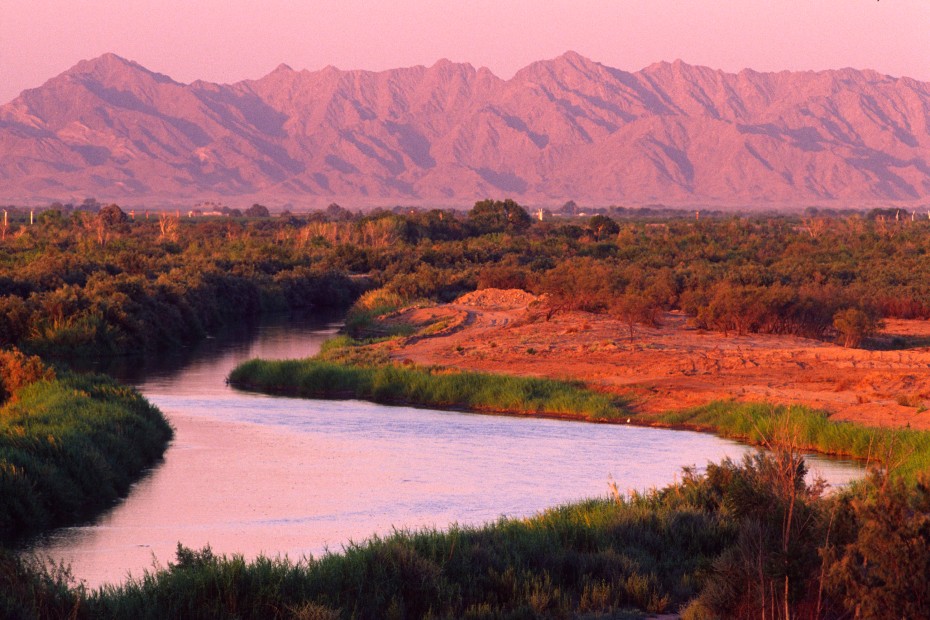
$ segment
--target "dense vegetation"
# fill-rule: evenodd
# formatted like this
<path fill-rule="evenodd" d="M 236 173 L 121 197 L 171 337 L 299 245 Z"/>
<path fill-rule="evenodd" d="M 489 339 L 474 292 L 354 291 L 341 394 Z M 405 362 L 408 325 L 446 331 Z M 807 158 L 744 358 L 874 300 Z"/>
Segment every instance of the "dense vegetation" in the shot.
<path fill-rule="evenodd" d="M 160 458 L 172 434 L 164 418 L 133 389 L 120 385 L 107 377 L 69 374 L 57 378 L 47 370 L 39 370 L 36 379 L 16 389 L 0 410 L 0 543 L 17 541 L 27 535 L 90 518 L 122 496 L 142 471 Z"/>
<path fill-rule="evenodd" d="M 34 225 L 24 225 L 0 244 L 0 344 L 17 345 L 23 350 L 59 356 L 71 353 L 94 354 L 126 354 L 159 349 L 193 341 L 230 322 L 257 316 L 262 311 L 291 308 L 344 307 L 354 299 L 364 284 L 347 278 L 345 267 L 332 255 L 323 260 L 312 250 L 292 252 L 276 240 L 290 229 L 286 225 L 262 227 L 263 222 L 211 221 L 194 223 L 167 215 L 130 220 L 117 206 L 94 214 L 77 210 L 68 220 L 55 210 L 41 213 Z"/>
<path fill-rule="evenodd" d="M 532 519 L 504 520 L 479 528 L 453 527 L 446 531 L 402 532 L 317 558 L 294 562 L 284 559 L 217 557 L 209 550 L 178 549 L 177 560 L 166 568 L 96 592 L 70 587 L 67 572 L 55 567 L 44 569 L 10 556 L 0 557 L 0 612 L 7 617 L 144 618 L 435 618 L 640 617 L 640 613 L 680 610 L 685 619 L 766 617 L 771 618 L 919 618 L 930 613 L 930 583 L 925 578 L 930 556 L 927 524 L 930 496 L 925 480 L 915 487 L 888 480 L 881 468 L 854 493 L 824 496 L 819 482 L 805 483 L 803 458 L 787 444 L 773 442 L 774 453 L 749 455 L 740 463 L 725 461 L 700 474 L 686 469 L 680 482 L 646 494 L 591 501 L 553 509 Z"/>
<path fill-rule="evenodd" d="M 514 202 L 482 201 L 466 216 L 439 210 L 353 214 L 335 205 L 320 215 L 269 217 L 266 209 L 250 208 L 246 217 L 187 218 L 176 214 L 126 213 L 116 205 L 55 206 L 29 224 L 27 214 L 15 211 L 0 232 L 0 398 L 7 399 L 0 413 L 0 525 L 4 541 L 91 516 L 114 500 L 163 449 L 171 430 L 137 394 L 106 379 L 54 371 L 30 354 L 127 353 L 173 347 L 265 311 L 284 308 L 345 307 L 365 293 L 350 315 L 350 327 L 362 333 L 381 312 L 420 299 L 443 301 L 480 287 L 520 288 L 549 296 L 544 315 L 572 309 L 612 313 L 630 324 L 656 321 L 663 309 L 684 310 L 698 326 L 727 333 L 792 333 L 861 346 L 884 317 L 930 318 L 930 223 L 890 210 L 843 214 L 809 211 L 802 216 L 681 215 L 617 209 L 582 218 L 533 220 Z M 828 425 L 815 411 L 743 407 L 724 402 L 670 416 L 666 422 L 703 426 L 775 447 L 774 456 L 710 466 L 703 476 L 687 471 L 680 483 L 649 495 L 563 507 L 533 519 L 438 532 L 404 533 L 302 563 L 215 557 L 207 550 L 179 549 L 176 565 L 122 586 L 93 593 L 68 584 L 66 571 L 33 566 L 5 552 L 0 559 L 0 615 L 7 617 L 564 617 L 610 613 L 623 608 L 653 611 L 684 609 L 684 617 L 924 617 L 930 615 L 926 575 L 930 562 L 930 495 L 926 481 L 928 441 L 924 432 L 874 433 L 853 426 Z M 369 364 L 348 365 L 336 356 L 325 361 L 269 366 L 255 362 L 241 380 L 273 390 L 362 396 L 376 400 L 559 414 L 583 412 L 597 419 L 627 415 L 621 404 L 569 384 Z M 853 492 L 830 497 L 803 481 L 798 447 L 882 458 L 878 473 Z"/>
<path fill-rule="evenodd" d="M 840 215 L 827 211 L 798 216 L 743 216 L 638 218 L 628 209 L 582 218 L 533 221 L 516 202 L 482 201 L 465 218 L 451 211 L 387 212 L 356 216 L 337 206 L 309 217 L 191 218 L 168 214 L 127 214 L 113 204 L 94 211 L 45 210 L 30 224 L 14 214 L 0 244 L 0 343 L 35 352 L 78 351 L 112 353 L 155 349 L 198 338 L 221 325 L 273 309 L 348 305 L 366 288 L 379 287 L 402 302 L 423 298 L 444 301 L 477 287 L 520 288 L 549 295 L 551 312 L 573 309 L 612 313 L 632 323 L 655 321 L 660 309 L 680 309 L 692 315 L 697 325 L 729 333 L 759 331 L 838 339 L 856 347 L 883 317 L 930 317 L 930 220 L 911 219 L 894 210 Z"/>
<path fill-rule="evenodd" d="M 277 361 L 250 360 L 238 366 L 229 377 L 231 385 L 263 392 L 315 398 L 354 398 L 389 404 L 406 404 L 425 407 L 462 409 L 477 411 L 576 417 L 593 421 L 617 420 L 624 412 L 622 404 L 611 397 L 586 390 L 580 383 L 472 372 L 455 372 L 438 368 L 403 367 L 392 365 L 361 366 L 341 364 L 319 359 Z"/>

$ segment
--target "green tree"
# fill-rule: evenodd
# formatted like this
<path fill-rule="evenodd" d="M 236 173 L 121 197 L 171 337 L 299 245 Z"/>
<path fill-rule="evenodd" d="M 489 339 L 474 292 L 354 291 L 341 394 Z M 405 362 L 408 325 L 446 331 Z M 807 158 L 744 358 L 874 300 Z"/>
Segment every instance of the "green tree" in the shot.
<path fill-rule="evenodd" d="M 833 323 L 834 327 L 840 334 L 844 342 L 844 347 L 855 347 L 861 344 L 863 339 L 874 333 L 878 326 L 877 321 L 869 313 L 857 308 L 847 308 L 839 311 L 835 314 Z"/>
<path fill-rule="evenodd" d="M 532 219 L 525 209 L 511 199 L 501 201 L 487 200 L 476 202 L 473 208 L 469 211 L 468 218 L 472 226 L 478 234 L 486 234 L 500 232 L 516 233 L 524 231 L 530 227 Z"/>
<path fill-rule="evenodd" d="M 595 215 L 588 221 L 588 227 L 591 231 L 592 235 L 596 241 L 601 241 L 605 239 L 618 234 L 620 230 L 619 225 L 609 217 L 604 215 Z"/>
<path fill-rule="evenodd" d="M 887 472 L 876 471 L 871 475 L 869 492 L 860 494 L 851 504 L 859 526 L 855 540 L 847 545 L 839 561 L 832 566 L 830 577 L 833 586 L 844 600 L 848 608 L 856 612 L 855 617 L 885 619 L 930 617 L 930 546 L 930 478 L 924 474 L 913 487 L 901 481 L 887 481 Z"/>
<path fill-rule="evenodd" d="M 255 203 L 245 211 L 244 214 L 246 217 L 257 218 L 262 218 L 269 217 L 270 213 L 267 207 L 258 203 Z"/>

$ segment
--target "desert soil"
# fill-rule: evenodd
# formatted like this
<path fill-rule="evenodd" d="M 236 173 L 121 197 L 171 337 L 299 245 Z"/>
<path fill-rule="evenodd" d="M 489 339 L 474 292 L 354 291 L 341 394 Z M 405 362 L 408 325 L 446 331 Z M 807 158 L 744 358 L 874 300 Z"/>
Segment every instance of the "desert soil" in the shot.
<path fill-rule="evenodd" d="M 392 343 L 390 354 L 394 360 L 480 371 L 531 376 L 580 379 L 593 388 L 627 396 L 636 411 L 647 416 L 722 399 L 808 405 L 828 411 L 833 418 L 874 426 L 930 429 L 930 388 L 930 321 L 888 320 L 879 340 L 903 339 L 912 346 L 898 350 L 873 350 L 850 348 L 799 337 L 752 334 L 737 336 L 695 329 L 684 314 L 666 312 L 658 327 L 635 325 L 632 341 L 626 324 L 605 316 L 578 312 L 557 313 L 547 320 L 544 303 L 524 291 L 487 289 L 463 296 L 451 304 L 403 309 L 387 319 L 419 326 L 418 334 Z"/>

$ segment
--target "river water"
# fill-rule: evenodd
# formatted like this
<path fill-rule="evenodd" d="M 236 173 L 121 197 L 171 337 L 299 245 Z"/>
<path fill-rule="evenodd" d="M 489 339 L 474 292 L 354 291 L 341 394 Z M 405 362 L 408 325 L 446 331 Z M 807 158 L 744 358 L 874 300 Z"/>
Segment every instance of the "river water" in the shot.
<path fill-rule="evenodd" d="M 232 390 L 224 379 L 236 364 L 251 357 L 276 358 L 304 357 L 316 353 L 321 343 L 336 332 L 339 324 L 291 318 L 273 321 L 231 337 L 210 340 L 188 354 L 152 368 L 125 363 L 106 369 L 137 385 L 143 394 L 166 414 L 177 433 L 162 462 L 134 486 L 126 499 L 91 524 L 57 530 L 36 544 L 31 552 L 70 564 L 75 577 L 91 587 L 117 582 L 173 560 L 177 543 L 197 549 L 209 544 L 216 553 L 272 556 L 285 554 L 293 559 L 342 549 L 344 545 L 398 529 L 486 523 L 502 516 L 528 516 L 557 504 L 607 495 L 613 479 L 621 491 L 661 487 L 673 481 L 685 465 L 701 465 L 727 457 L 739 458 L 749 447 L 702 433 L 554 420 L 468 414 L 376 405 L 357 401 L 316 401 L 258 395 Z M 813 458 L 810 467 L 836 485 L 861 475 L 861 467 L 853 463 Z"/>

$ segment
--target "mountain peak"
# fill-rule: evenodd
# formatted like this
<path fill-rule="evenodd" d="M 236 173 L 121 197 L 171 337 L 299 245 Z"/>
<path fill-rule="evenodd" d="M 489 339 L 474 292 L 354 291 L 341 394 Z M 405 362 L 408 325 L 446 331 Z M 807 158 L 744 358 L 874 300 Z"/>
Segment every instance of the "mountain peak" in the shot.
<path fill-rule="evenodd" d="M 568 50 L 554 59 L 557 62 L 569 63 L 574 65 L 595 64 L 592 60 L 573 50 Z"/>
<path fill-rule="evenodd" d="M 543 79 L 548 75 L 572 73 L 577 73 L 587 76 L 593 76 L 598 73 L 602 65 L 574 51 L 569 50 L 555 58 L 548 60 L 536 61 L 518 71 L 514 77 L 518 82 L 526 80 L 537 81 Z"/>
<path fill-rule="evenodd" d="M 81 61 L 66 71 L 63 75 L 74 76 L 88 76 L 100 81 L 109 81 L 122 78 L 131 75 L 145 75 L 161 83 L 175 83 L 169 76 L 153 72 L 141 65 L 116 54 L 107 52 L 95 58 Z"/>

